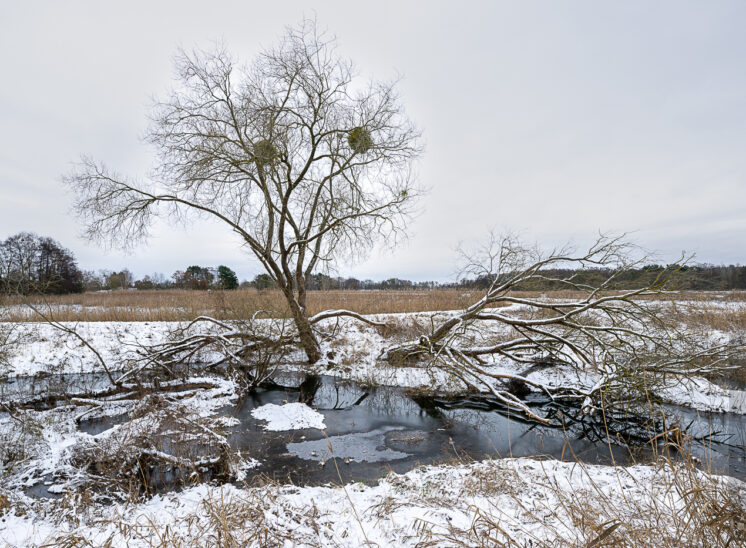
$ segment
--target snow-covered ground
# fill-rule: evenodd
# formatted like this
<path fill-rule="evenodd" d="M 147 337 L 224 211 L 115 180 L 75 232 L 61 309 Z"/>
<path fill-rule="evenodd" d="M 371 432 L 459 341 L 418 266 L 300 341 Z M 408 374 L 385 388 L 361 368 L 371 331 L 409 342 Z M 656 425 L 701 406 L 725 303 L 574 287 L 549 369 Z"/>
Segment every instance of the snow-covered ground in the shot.
<path fill-rule="evenodd" d="M 15 324 L 15 338 L 22 342 L 12 348 L 9 363 L 4 367 L 0 363 L 0 375 L 19 376 L 52 373 L 83 373 L 103 370 L 96 356 L 75 337 L 45 323 L 28 322 Z M 154 344 L 167 340 L 169 332 L 180 325 L 176 322 L 65 322 L 64 325 L 75 330 L 99 352 L 106 363 L 114 370 L 121 370 L 127 367 L 128 361 L 136 357 L 137 349 L 142 345 Z"/>
<path fill-rule="evenodd" d="M 105 505 L 83 501 L 78 489 L 91 479 L 79 474 L 81 452 L 90 461 L 129 457 L 128 446 L 152 439 L 153 458 L 175 458 L 162 452 L 161 447 L 177 444 L 179 439 L 208 440 L 219 449 L 224 440 L 221 428 L 230 426 L 235 419 L 219 416 L 218 409 L 237 400 L 236 387 L 230 380 L 213 377 L 188 378 L 193 386 L 163 400 L 114 400 L 104 409 L 82 402 L 16 416 L 0 410 L 0 454 L 21 438 L 26 455 L 14 455 L 12 467 L 0 466 L 0 545 L 24 546 L 83 539 L 92 545 L 149 546 L 154 544 L 200 546 L 213 543 L 229 530 L 237 545 L 336 546 L 413 546 L 419 543 L 484 545 L 496 538 L 522 545 L 532 542 L 589 544 L 601 531 L 572 519 L 571 499 L 601 506 L 597 525 L 622 519 L 628 528 L 645 522 L 653 508 L 661 514 L 655 519 L 673 529 L 685 502 L 681 490 L 665 488 L 678 477 L 670 466 L 607 467 L 525 459 L 511 459 L 417 469 L 400 476 L 392 475 L 374 486 L 304 487 L 273 485 L 255 488 L 201 484 L 185 490 L 143 500 Z M 394 367 L 380 360 L 381 350 L 391 344 L 377 329 L 351 319 L 328 320 L 323 328 L 331 335 L 322 342 L 324 360 L 310 368 L 296 355 L 283 368 L 336 376 L 363 384 L 396 386 L 450 394 L 464 393 L 465 385 L 440 370 L 416 366 Z M 44 323 L 16 323 L 16 336 L 23 343 L 13 348 L 5 366 L 0 363 L 0 376 L 20 378 L 58 373 L 101 372 L 100 359 L 77 338 Z M 168 322 L 98 322 L 69 324 L 94 347 L 111 370 L 127 370 L 140 356 L 141 346 L 164 342 L 180 324 Z M 669 402 L 704 410 L 746 413 L 746 391 L 723 388 L 701 377 L 683 384 L 673 383 L 658 394 Z M 305 428 L 325 429 L 324 416 L 302 403 L 258 406 L 251 414 L 271 431 Z M 532 371 L 527 378 L 547 386 L 589 389 L 598 382 L 598 372 L 567 367 L 553 367 Z M 80 431 L 75 421 L 82 411 L 89 418 L 129 415 L 130 420 L 95 435 Z M 709 486 L 725 486 L 737 497 L 746 497 L 746 485 L 737 480 L 697 474 Z M 428 324 L 431 313 L 381 315 L 374 318 L 404 326 L 418 322 Z M 37 499 L 24 494 L 24 489 L 41 481 L 47 484 L 47 492 L 65 494 L 60 500 Z M 239 481 L 256 461 L 238 456 L 230 461 L 231 477 Z M 486 367 L 492 372 L 517 373 L 515 365 L 498 359 Z M 193 456 L 208 464 L 220 457 L 213 453 Z M 719 307 L 743 307 L 744 303 L 717 302 Z M 716 340 L 725 335 L 713 331 L 707 335 Z"/>
<path fill-rule="evenodd" d="M 687 509 L 692 502 L 691 488 L 716 490 L 735 500 L 746 496 L 746 484 L 730 478 L 713 477 L 669 466 L 606 467 L 522 458 L 416 469 L 404 475 L 391 474 L 374 487 L 354 483 L 343 487 L 304 487 L 273 485 L 258 488 L 200 485 L 175 494 L 157 495 L 144 502 L 103 506 L 72 508 L 69 500 L 37 501 L 11 491 L 5 494 L 11 506 L 0 519 L 0 539 L 10 546 L 49 545 L 53 544 L 107 546 L 194 546 L 217 545 L 244 546 L 422 546 L 487 546 L 502 542 L 517 546 L 542 545 L 588 545 L 612 523 L 622 524 L 612 539 L 644 531 L 663 542 L 677 539 L 682 547 L 697 539 L 702 516 L 690 521 Z M 744 527 L 746 521 L 742 516 L 732 527 Z M 585 521 L 577 514 L 586 510 Z"/>

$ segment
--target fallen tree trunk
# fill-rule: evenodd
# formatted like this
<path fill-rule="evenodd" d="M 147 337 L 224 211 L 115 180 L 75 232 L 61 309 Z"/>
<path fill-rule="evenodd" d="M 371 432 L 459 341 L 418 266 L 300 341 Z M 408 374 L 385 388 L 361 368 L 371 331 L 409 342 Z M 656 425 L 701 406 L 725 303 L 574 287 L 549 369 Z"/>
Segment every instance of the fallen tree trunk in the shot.
<path fill-rule="evenodd" d="M 40 395 L 25 399 L 21 398 L 12 400 L 0 401 L 0 407 L 10 412 L 17 409 L 44 409 L 53 408 L 61 404 L 70 403 L 76 405 L 101 405 L 127 399 L 141 399 L 144 395 L 154 393 L 177 393 L 189 391 L 219 388 L 220 385 L 204 381 L 194 382 L 171 381 L 167 382 L 142 383 L 134 384 L 122 384 L 101 390 L 85 392 L 79 391 L 63 393 Z"/>
<path fill-rule="evenodd" d="M 456 313 L 417 339 L 387 349 L 382 358 L 397 366 L 408 360 L 444 371 L 474 392 L 480 393 L 522 413 L 539 423 L 548 423 L 547 419 L 536 414 L 516 392 L 527 389 L 542 392 L 551 399 L 579 402 L 586 416 L 608 409 L 619 409 L 646 401 L 673 380 L 684 380 L 695 375 L 721 374 L 728 366 L 728 360 L 745 349 L 742 343 L 712 344 L 705 340 L 698 341 L 674 319 L 668 319 L 660 303 L 649 298 L 668 294 L 680 265 L 674 265 L 661 271 L 648 283 L 641 287 L 621 289 L 617 283 L 628 271 L 645 265 L 646 256 L 633 257 L 636 248 L 620 238 L 601 237 L 585 253 L 577 255 L 561 250 L 545 254 L 521 244 L 513 237 L 493 238 L 478 254 L 465 254 L 468 272 L 490 282 L 481 299 L 462 311 Z M 573 388 L 553 386 L 505 368 L 545 362 L 597 378 L 594 386 Z M 517 291 L 537 280 L 548 281 L 572 291 L 572 298 L 557 299 L 518 296 Z M 582 279 L 585 266 L 608 272 L 608 276 L 596 285 Z M 574 274 L 553 278 L 548 271 L 568 264 L 578 266 Z"/>

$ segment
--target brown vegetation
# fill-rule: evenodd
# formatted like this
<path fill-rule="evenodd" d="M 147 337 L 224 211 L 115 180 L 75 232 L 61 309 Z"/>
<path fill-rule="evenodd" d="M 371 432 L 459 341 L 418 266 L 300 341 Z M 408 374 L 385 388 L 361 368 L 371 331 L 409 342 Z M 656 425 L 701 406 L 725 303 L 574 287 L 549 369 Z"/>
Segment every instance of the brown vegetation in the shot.
<path fill-rule="evenodd" d="M 246 319 L 259 310 L 288 313 L 285 298 L 279 290 L 258 291 L 253 288 L 226 292 L 218 291 L 172 290 L 95 292 L 76 295 L 53 296 L 45 297 L 44 301 L 53 306 L 55 319 L 59 321 L 187 321 L 201 315 L 209 315 L 221 320 Z M 396 313 L 460 309 L 479 298 L 479 292 L 444 289 L 428 291 L 356 291 L 352 290 L 312 291 L 308 292 L 308 313 L 312 315 L 326 310 L 343 308 L 363 314 Z M 24 306 L 24 298 L 13 298 L 8 301 L 8 305 L 18 305 L 10 310 L 10 319 L 15 321 L 36 320 L 32 312 Z M 42 299 L 32 299 L 32 302 L 41 303 Z"/>
<path fill-rule="evenodd" d="M 572 473 L 554 473 L 550 461 L 542 475 L 524 477 L 517 471 L 523 464 L 494 461 L 475 465 L 464 476 L 454 476 L 449 469 L 434 470 L 422 484 L 392 473 L 386 480 L 389 486 L 374 506 L 367 507 L 349 492 L 361 489 L 353 485 L 344 486 L 345 499 L 327 492 L 326 503 L 334 506 L 323 506 L 297 498 L 297 488 L 272 483 L 259 487 L 232 491 L 210 490 L 198 506 L 170 522 L 152 514 L 114 513 L 96 523 L 110 527 L 117 542 L 140 540 L 143 545 L 169 547 L 206 546 L 280 546 L 292 543 L 305 546 L 357 545 L 361 535 L 370 545 L 381 546 L 380 539 L 413 546 L 498 547 L 533 546 L 547 548 L 558 546 L 588 547 L 715 547 L 742 546 L 746 538 L 742 487 L 723 478 L 702 473 L 689 460 L 673 461 L 662 456 L 651 471 L 635 477 L 620 466 L 615 469 L 616 480 L 609 483 L 595 481 L 593 472 L 580 464 Z M 54 545 L 74 546 L 89 545 L 85 530 L 53 538 Z M 466 506 L 465 501 L 478 499 L 487 504 Z"/>
<path fill-rule="evenodd" d="M 36 304 L 46 303 L 53 306 L 54 316 L 57 321 L 189 321 L 200 315 L 209 315 L 221 320 L 246 319 L 259 310 L 286 311 L 284 296 L 277 290 L 244 289 L 233 291 L 208 291 L 172 289 L 140 291 L 134 290 L 105 291 L 66 295 L 38 297 L 29 297 L 29 302 Z M 308 313 L 312 315 L 326 310 L 343 308 L 363 314 L 406 313 L 464 309 L 481 297 L 481 291 L 458 289 L 436 289 L 432 290 L 346 290 L 312 291 L 308 293 Z M 674 301 L 696 301 L 687 312 L 687 321 L 717 329 L 724 329 L 733 325 L 746 329 L 746 309 L 717 309 L 707 305 L 714 300 L 725 302 L 746 302 L 746 292 L 739 291 L 721 292 L 691 292 L 656 296 L 657 300 Z M 26 305 L 23 297 L 11 297 L 6 300 L 8 319 L 12 321 L 40 320 Z M 526 292 L 514 292 L 515 297 L 535 297 L 539 295 L 559 299 L 577 298 L 577 291 L 549 291 L 544 293 Z"/>
<path fill-rule="evenodd" d="M 705 302 L 699 302 L 691 303 L 684 307 L 674 301 L 672 308 L 671 314 L 684 323 L 690 329 L 706 328 L 729 332 L 734 331 L 746 332 L 746 307 L 713 307 L 711 303 Z"/>

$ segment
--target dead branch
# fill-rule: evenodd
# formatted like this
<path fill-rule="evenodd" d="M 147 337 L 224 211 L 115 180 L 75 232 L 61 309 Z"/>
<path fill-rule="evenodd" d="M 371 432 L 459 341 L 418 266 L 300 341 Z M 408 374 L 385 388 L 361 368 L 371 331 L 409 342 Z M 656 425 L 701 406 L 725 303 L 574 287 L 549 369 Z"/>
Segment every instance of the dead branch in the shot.
<path fill-rule="evenodd" d="M 239 372 L 240 385 L 250 388 L 256 386 L 268 377 L 291 348 L 299 347 L 298 337 L 288 320 L 273 317 L 269 313 L 267 318 L 259 319 L 259 311 L 246 321 L 220 321 L 207 316 L 196 318 L 184 327 L 173 330 L 170 341 L 148 346 L 138 342 L 138 351 L 141 356 L 140 363 L 122 375 L 121 379 L 129 378 L 148 368 L 162 368 L 168 371 L 193 364 L 205 369 L 223 369 L 230 372 Z"/>
<path fill-rule="evenodd" d="M 176 394 L 191 391 L 219 388 L 218 384 L 200 380 L 198 381 L 186 381 L 125 383 L 102 390 L 61 394 L 54 394 L 50 393 L 25 399 L 15 399 L 11 401 L 0 401 L 0 407 L 7 409 L 34 409 L 42 407 L 53 407 L 68 402 L 77 405 L 86 405 L 91 406 L 103 405 L 116 401 L 137 400 L 149 393 L 167 393 Z"/>
<path fill-rule="evenodd" d="M 372 320 L 358 313 L 347 310 L 342 309 L 338 310 L 328 310 L 315 315 L 309 318 L 309 323 L 313 325 L 325 319 L 332 318 L 347 317 L 351 317 L 369 325 L 377 326 L 381 327 L 385 326 L 385 323 Z"/>
<path fill-rule="evenodd" d="M 709 344 L 705 341 L 697 341 L 676 322 L 667 320 L 659 303 L 644 298 L 668 292 L 684 259 L 660 272 L 649 283 L 633 288 L 620 287 L 618 282 L 626 272 L 643 265 L 648 258 L 622 237 L 600 237 L 585 253 L 578 255 L 564 249 L 544 254 L 537 249 L 523 245 L 512 236 L 493 237 L 477 254 L 465 254 L 467 271 L 490 281 L 483 296 L 472 305 L 448 318 L 418 339 L 389 349 L 384 356 L 390 362 L 400 363 L 408 358 L 423 361 L 446 371 L 472 389 L 544 423 L 510 388 L 518 384 L 531 387 L 554 399 L 581 404 L 588 414 L 600 409 L 602 396 L 607 407 L 642 400 L 658 390 L 692 376 L 722 372 L 731 358 L 744 349 L 743 343 Z M 500 361 L 509 364 L 530 364 L 541 362 L 565 366 L 597 376 L 599 380 L 591 389 L 552 387 L 494 367 Z M 517 297 L 514 293 L 537 279 L 551 280 L 560 286 L 581 293 L 581 297 L 563 300 L 537 297 Z M 582 280 L 585 267 L 605 270 L 609 273 L 601 283 L 593 284 Z M 559 277 L 552 275 L 552 269 L 575 265 L 574 273 Z"/>

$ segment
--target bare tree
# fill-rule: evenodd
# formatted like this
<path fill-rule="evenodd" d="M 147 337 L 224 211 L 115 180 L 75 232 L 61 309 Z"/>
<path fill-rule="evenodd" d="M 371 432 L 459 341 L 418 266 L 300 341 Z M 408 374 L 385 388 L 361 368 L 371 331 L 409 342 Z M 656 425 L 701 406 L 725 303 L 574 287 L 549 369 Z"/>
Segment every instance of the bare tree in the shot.
<path fill-rule="evenodd" d="M 40 237 L 32 233 L 19 233 L 0 242 L 0 290 L 8 294 L 19 292 L 25 294 L 34 292 L 59 293 L 81 292 L 83 288 L 83 277 L 71 252 L 62 247 L 59 243 L 48 237 Z"/>
<path fill-rule="evenodd" d="M 550 422 L 532 411 L 521 395 L 531 387 L 555 400 L 580 405 L 585 414 L 593 414 L 602 407 L 606 410 L 626 408 L 648 401 L 660 389 L 693 376 L 722 373 L 731 357 L 744 350 L 744 345 L 734 342 L 713 345 L 686 332 L 675 319 L 669 319 L 661 302 L 650 298 L 670 291 L 682 261 L 659 272 L 652 281 L 631 289 L 619 284 L 625 273 L 642 267 L 649 258 L 623 237 L 601 237 L 585 252 L 576 255 L 568 248 L 544 252 L 537 248 L 525 245 L 512 235 L 497 237 L 492 233 L 487 243 L 475 251 L 461 253 L 466 274 L 488 280 L 488 286 L 481 299 L 462 311 L 446 319 L 418 339 L 389 349 L 385 356 L 388 361 L 423 360 L 450 373 L 469 387 L 540 422 Z M 599 379 L 592 388 L 554 387 L 531 380 L 525 376 L 539 366 L 567 366 L 576 370 L 592 372 Z M 515 293 L 533 281 L 550 282 L 572 293 L 565 299 L 520 296 Z M 600 283 L 583 282 L 582 275 L 585 267 L 608 273 Z M 491 367 L 500 359 L 524 368 L 513 373 Z M 551 275 L 552 268 L 574 266 L 574 273 L 558 277 Z"/>
<path fill-rule="evenodd" d="M 377 239 L 397 236 L 419 192 L 412 175 L 412 163 L 420 153 L 419 132 L 406 117 L 395 90 L 395 82 L 358 82 L 352 63 L 338 56 L 334 41 L 319 33 L 314 22 L 307 21 L 289 30 L 278 46 L 262 52 L 248 68 L 239 67 L 224 49 L 179 54 L 176 59 L 178 86 L 166 100 L 155 105 L 147 139 L 158 151 L 158 167 L 146 183 L 128 180 L 87 157 L 65 180 L 77 193 L 76 208 L 86 222 L 86 233 L 90 238 L 130 246 L 146 237 L 154 215 L 168 213 L 183 218 L 190 214 L 217 219 L 241 238 L 250 252 L 258 259 L 285 296 L 297 331 L 298 341 L 311 363 L 320 359 L 319 345 L 306 311 L 306 280 L 316 268 L 350 254 L 357 255 L 369 249 Z"/>

